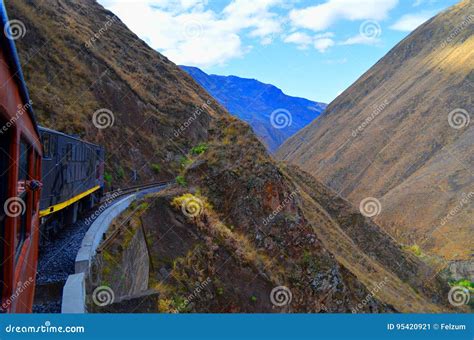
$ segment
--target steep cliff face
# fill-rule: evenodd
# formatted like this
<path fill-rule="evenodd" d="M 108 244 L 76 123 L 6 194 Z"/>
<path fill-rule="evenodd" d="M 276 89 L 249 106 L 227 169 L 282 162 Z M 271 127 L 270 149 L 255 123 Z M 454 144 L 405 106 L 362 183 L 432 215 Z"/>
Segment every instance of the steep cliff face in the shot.
<path fill-rule="evenodd" d="M 76 134 L 85 139 L 105 146 L 107 154 L 107 170 L 110 183 L 114 187 L 130 184 L 135 170 L 138 175 L 138 183 L 174 178 L 179 167 L 182 153 L 207 138 L 207 130 L 212 116 L 224 114 L 224 110 L 182 70 L 167 59 L 149 47 L 134 34 L 112 13 L 106 10 L 93 0 L 58 1 L 21 0 L 6 2 L 11 19 L 19 20 L 25 25 L 24 35 L 16 41 L 26 79 L 40 124 L 68 133 Z"/>
<path fill-rule="evenodd" d="M 189 154 L 178 185 L 139 201 L 119 218 L 116 225 L 123 225 L 122 236 L 115 240 L 116 246 L 125 244 L 129 234 L 140 228 L 145 230 L 150 249 L 150 288 L 159 291 L 160 301 L 158 311 L 166 312 L 439 312 L 447 309 L 446 304 L 447 288 L 437 277 L 438 272 L 420 262 L 416 257 L 404 252 L 394 240 L 347 202 L 297 168 L 275 164 L 265 153 L 264 148 L 246 125 L 231 117 L 213 121 L 206 150 L 198 155 Z M 107 250 L 112 257 L 116 255 L 113 247 Z M 283 300 L 280 305 L 277 296 Z"/>
<path fill-rule="evenodd" d="M 358 206 L 364 198 L 373 197 L 379 201 L 381 209 L 375 220 L 395 237 L 407 245 L 419 245 L 424 251 L 450 259 L 469 259 L 474 250 L 473 215 L 474 182 L 471 170 L 474 164 L 472 148 L 474 140 L 474 127 L 471 120 L 474 109 L 472 98 L 474 87 L 474 1 L 462 1 L 457 5 L 447 10 L 422 25 L 394 48 L 355 83 L 329 105 L 325 113 L 314 122 L 286 142 L 279 150 L 278 157 L 297 164 Z"/>

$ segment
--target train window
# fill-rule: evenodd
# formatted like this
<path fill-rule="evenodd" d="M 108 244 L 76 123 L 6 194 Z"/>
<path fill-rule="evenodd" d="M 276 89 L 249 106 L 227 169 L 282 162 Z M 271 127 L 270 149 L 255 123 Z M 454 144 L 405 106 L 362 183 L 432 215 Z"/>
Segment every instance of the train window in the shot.
<path fill-rule="evenodd" d="M 28 217 L 27 211 L 28 199 L 28 195 L 26 185 L 28 179 L 29 169 L 29 153 L 28 146 L 22 139 L 20 142 L 20 149 L 18 169 L 18 183 L 17 185 L 18 205 L 20 209 L 20 224 L 17 229 L 16 236 L 16 245 L 17 255 L 24 241 L 26 236 Z"/>
<path fill-rule="evenodd" d="M 66 160 L 68 161 L 72 161 L 73 151 L 73 147 L 71 143 L 68 143 L 66 146 Z"/>
<path fill-rule="evenodd" d="M 30 174 L 30 179 L 37 179 L 40 177 L 38 176 L 37 175 L 37 169 L 38 171 L 37 164 L 38 154 L 34 151 L 32 155 L 32 164 Z M 33 201 L 32 207 L 33 211 L 33 215 L 36 214 L 37 210 L 37 207 L 35 203 L 34 202 L 37 202 L 38 196 L 38 191 L 37 191 L 33 193 L 32 192 L 33 197 Z M 28 230 L 29 234 L 31 231 L 32 230 Z"/>
<path fill-rule="evenodd" d="M 43 150 L 43 158 L 51 158 L 52 154 L 51 135 L 48 133 L 44 133 L 42 134 Z"/>

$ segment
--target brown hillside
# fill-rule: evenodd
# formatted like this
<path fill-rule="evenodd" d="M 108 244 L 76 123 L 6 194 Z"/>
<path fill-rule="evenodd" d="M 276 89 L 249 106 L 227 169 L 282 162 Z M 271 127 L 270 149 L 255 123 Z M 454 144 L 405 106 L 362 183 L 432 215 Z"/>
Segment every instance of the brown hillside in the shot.
<path fill-rule="evenodd" d="M 355 83 L 329 105 L 325 114 L 287 141 L 278 152 L 278 157 L 294 163 L 315 176 L 357 206 L 365 197 L 375 197 L 381 202 L 382 210 L 375 220 L 395 237 L 409 246 L 417 244 L 425 250 L 450 259 L 469 259 L 474 250 L 473 200 L 474 196 L 473 158 L 474 126 L 472 121 L 474 109 L 472 94 L 474 90 L 474 1 L 466 0 L 434 17 L 416 30 L 394 48 Z M 451 111 L 454 115 L 450 125 L 449 116 Z"/>
<path fill-rule="evenodd" d="M 180 165 L 181 150 L 187 150 L 207 138 L 210 116 L 223 114 L 223 109 L 181 69 L 149 47 L 126 27 L 120 20 L 93 0 L 69 1 L 23 1 L 7 1 L 7 8 L 11 19 L 21 20 L 26 26 L 25 35 L 16 41 L 26 79 L 40 124 L 63 132 L 76 134 L 87 140 L 105 145 L 107 154 L 107 170 L 113 177 L 111 184 L 116 187 L 130 182 L 133 169 L 138 172 L 140 183 L 173 178 Z M 93 113 L 101 109 L 111 110 L 114 117 L 114 125 L 100 130 L 93 123 Z M 188 122 L 193 122 L 180 133 L 179 128 Z"/>
<path fill-rule="evenodd" d="M 384 232 L 345 201 L 304 173 L 294 168 L 280 168 L 266 156 L 264 148 L 252 133 L 249 127 L 234 119 L 223 119 L 211 130 L 208 148 L 202 155 L 189 156 L 186 168 L 181 173 L 186 182 L 137 202 L 119 217 L 110 232 L 115 234 L 118 227 L 119 235 L 99 256 L 99 277 L 120 293 L 124 273 L 121 265 L 124 254 L 130 252 L 130 241 L 138 231 L 144 230 L 150 249 L 151 264 L 149 289 L 157 290 L 160 295 L 158 312 L 438 312 L 447 310 L 447 287 L 439 281 L 436 271 L 426 266 L 413 256 L 406 253 Z M 278 286 L 288 287 L 292 294 L 292 303 L 281 307 L 272 304 L 270 298 L 272 289 Z M 187 201 L 197 203 L 199 214 L 189 216 L 182 209 L 188 205 Z M 197 296 L 193 291 L 207 282 Z M 194 296 L 192 303 L 185 302 L 188 296 Z"/>

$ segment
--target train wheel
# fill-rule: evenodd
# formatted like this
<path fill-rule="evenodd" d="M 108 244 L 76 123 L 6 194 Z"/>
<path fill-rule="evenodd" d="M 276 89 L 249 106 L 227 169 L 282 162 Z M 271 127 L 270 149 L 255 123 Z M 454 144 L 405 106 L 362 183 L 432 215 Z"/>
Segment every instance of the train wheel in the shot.
<path fill-rule="evenodd" d="M 78 201 L 67 208 L 65 212 L 65 218 L 64 220 L 65 224 L 63 225 L 67 226 L 71 225 L 77 222 L 77 220 L 79 208 Z"/>

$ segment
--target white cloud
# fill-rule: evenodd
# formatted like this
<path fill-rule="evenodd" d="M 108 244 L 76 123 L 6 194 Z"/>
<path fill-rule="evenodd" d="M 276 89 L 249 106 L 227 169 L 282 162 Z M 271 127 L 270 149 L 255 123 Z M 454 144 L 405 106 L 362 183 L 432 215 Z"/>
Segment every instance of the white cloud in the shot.
<path fill-rule="evenodd" d="M 348 20 L 350 21 L 370 19 L 375 20 L 382 20 L 386 18 L 389 11 L 398 4 L 398 0 L 386 0 L 382 1 L 378 0 L 328 0 L 324 3 L 319 5 L 312 6 L 302 9 L 295 9 L 290 12 L 290 20 L 295 27 L 310 29 L 316 31 L 322 31 L 327 29 L 340 20 Z"/>
<path fill-rule="evenodd" d="M 349 61 L 348 60 L 347 58 L 343 58 L 339 59 L 328 59 L 324 61 L 324 64 L 331 65 L 340 65 L 345 64 Z"/>
<path fill-rule="evenodd" d="M 318 34 L 313 36 L 303 32 L 295 32 L 285 37 L 283 41 L 287 43 L 293 43 L 297 45 L 299 49 L 306 49 L 311 45 L 320 52 L 323 53 L 329 48 L 335 45 L 334 39 L 330 39 L 335 35 L 331 32 L 327 32 L 322 34 Z"/>
<path fill-rule="evenodd" d="M 438 2 L 438 0 L 415 0 L 413 4 L 413 7 L 417 7 L 424 4 L 430 5 L 434 4 Z"/>
<path fill-rule="evenodd" d="M 349 38 L 339 43 L 341 45 L 354 45 L 358 44 L 367 45 L 376 45 L 382 42 L 381 41 L 380 39 L 375 37 L 370 37 L 360 34 L 357 35 Z"/>
<path fill-rule="evenodd" d="M 133 31 L 153 48 L 161 52 L 175 63 L 202 67 L 206 67 L 225 63 L 231 59 L 241 57 L 250 50 L 251 46 L 244 46 L 242 39 L 244 35 L 259 40 L 261 44 L 265 45 L 272 42 L 274 35 L 281 33 L 282 29 L 281 19 L 271 11 L 272 7 L 280 4 L 281 0 L 261 0 L 257 1 L 239 0 L 233 0 L 220 12 L 216 12 L 207 8 L 208 0 L 99 0 L 104 6 L 116 14 Z"/>
<path fill-rule="evenodd" d="M 335 41 L 330 38 L 318 38 L 320 39 L 316 39 L 314 43 L 314 46 L 319 52 L 324 53 L 330 47 L 335 45 Z"/>
<path fill-rule="evenodd" d="M 423 23 L 432 17 L 436 13 L 431 11 L 424 11 L 419 13 L 413 14 L 408 14 L 404 15 L 391 26 L 389 27 L 394 30 L 406 32 L 411 32 Z"/>
<path fill-rule="evenodd" d="M 313 43 L 313 38 L 309 35 L 305 33 L 299 32 L 295 32 L 285 37 L 283 41 L 287 43 L 290 43 L 297 44 L 299 49 L 306 49 L 310 45 Z"/>

